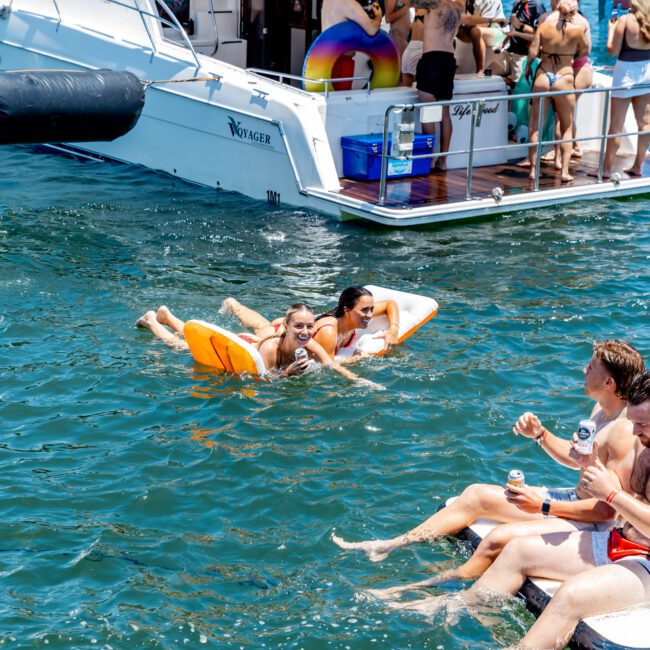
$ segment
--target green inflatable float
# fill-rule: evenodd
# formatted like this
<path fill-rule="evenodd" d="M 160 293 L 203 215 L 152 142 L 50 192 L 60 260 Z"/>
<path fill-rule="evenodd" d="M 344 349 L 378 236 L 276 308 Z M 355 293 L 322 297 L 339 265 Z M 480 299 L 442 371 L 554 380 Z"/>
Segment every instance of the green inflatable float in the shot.
<path fill-rule="evenodd" d="M 511 99 L 509 107 L 508 120 L 508 133 L 510 142 L 524 143 L 528 142 L 529 108 L 529 100 L 527 99 Z M 532 92 L 533 81 L 540 61 L 535 60 L 532 65 L 532 71 L 531 82 L 525 79 L 523 73 L 519 81 L 514 86 L 512 94 L 513 98 L 517 95 L 528 94 Z M 549 140 L 553 139 L 554 129 L 554 112 L 551 107 L 547 114 L 543 135 L 543 140 Z M 546 99 L 544 103 L 547 108 L 550 100 Z M 544 146 L 543 151 L 549 150 L 550 146 Z"/>

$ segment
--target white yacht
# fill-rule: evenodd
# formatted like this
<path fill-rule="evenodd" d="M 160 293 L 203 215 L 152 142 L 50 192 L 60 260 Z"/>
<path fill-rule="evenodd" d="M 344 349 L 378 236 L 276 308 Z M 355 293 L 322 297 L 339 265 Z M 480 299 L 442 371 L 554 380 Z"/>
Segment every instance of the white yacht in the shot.
<path fill-rule="evenodd" d="M 135 128 L 112 142 L 89 142 L 51 145 L 83 155 L 143 165 L 207 187 L 237 192 L 275 205 L 298 206 L 346 218 L 362 218 L 389 225 L 414 225 L 477 217 L 570 202 L 638 194 L 650 191 L 650 167 L 642 177 L 628 178 L 622 172 L 605 181 L 601 175 L 611 77 L 597 73 L 595 87 L 580 98 L 577 114 L 577 134 L 585 154 L 572 171 L 575 181 L 563 184 L 552 166 L 543 165 L 537 181 L 528 181 L 528 171 L 513 164 L 526 153 L 526 148 L 510 140 L 508 131 L 511 101 L 501 78 L 464 73 L 460 60 L 452 109 L 454 132 L 446 172 L 429 173 L 429 158 L 421 175 L 409 175 L 408 170 L 422 170 L 422 156 L 409 145 L 409 133 L 418 132 L 423 114 L 435 121 L 439 105 L 418 105 L 414 87 L 370 88 L 368 60 L 358 56 L 352 89 L 320 92 L 303 91 L 302 67 L 305 56 L 318 31 L 319 0 L 298 0 L 279 4 L 264 0 L 187 0 L 181 14 L 173 14 L 161 0 L 0 0 L 0 67 L 4 70 L 123 70 L 133 72 L 146 85 L 145 106 Z M 378 164 L 379 178 L 351 173 L 342 138 L 371 136 L 377 139 L 363 164 Z M 630 115 L 621 149 L 621 170 L 635 147 L 636 125 Z"/>

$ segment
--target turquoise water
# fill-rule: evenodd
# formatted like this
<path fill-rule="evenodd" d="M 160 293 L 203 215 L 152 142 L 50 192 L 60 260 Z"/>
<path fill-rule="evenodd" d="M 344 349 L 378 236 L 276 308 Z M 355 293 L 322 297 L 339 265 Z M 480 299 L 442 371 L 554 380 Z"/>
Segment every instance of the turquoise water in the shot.
<path fill-rule="evenodd" d="M 133 167 L 83 162 L 9 147 L 0 160 L 0 415 L 4 431 L 0 457 L 4 486 L 2 502 L 0 641 L 3 647 L 98 648 L 268 647 L 279 648 L 490 648 L 515 640 L 533 619 L 520 604 L 450 621 L 444 614 L 430 622 L 412 614 L 391 611 L 363 597 L 363 589 L 423 576 L 429 562 L 460 562 L 466 549 L 451 541 L 399 550 L 379 565 L 340 550 L 329 540 L 333 529 L 350 540 L 392 535 L 414 526 L 437 507 L 441 499 L 475 480 L 501 482 L 512 467 L 523 468 L 530 482 L 571 482 L 572 472 L 554 465 L 537 447 L 509 433 L 520 412 L 534 409 L 548 427 L 568 435 L 589 406 L 581 388 L 581 372 L 593 339 L 622 336 L 648 354 L 648 261 L 650 254 L 646 201 L 604 202 L 528 212 L 496 220 L 428 230 L 391 231 L 295 210 L 276 210 L 240 197 L 198 188 Z M 233 294 L 272 317 L 300 298 L 320 309 L 330 305 L 340 289 L 353 282 L 371 283 L 433 296 L 440 302 L 440 314 L 392 355 L 358 363 L 357 373 L 387 387 L 382 393 L 356 388 L 337 375 L 324 372 L 271 385 L 212 373 L 194 366 L 188 353 L 172 351 L 132 324 L 146 310 L 167 303 L 183 317 L 199 317 L 235 329 L 232 318 L 217 313 L 223 297 Z"/>

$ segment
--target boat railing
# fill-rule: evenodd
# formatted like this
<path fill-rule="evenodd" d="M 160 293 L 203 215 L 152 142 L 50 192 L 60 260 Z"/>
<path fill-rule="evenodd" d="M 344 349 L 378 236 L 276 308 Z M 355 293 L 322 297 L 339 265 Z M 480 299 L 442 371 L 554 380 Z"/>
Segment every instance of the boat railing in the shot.
<path fill-rule="evenodd" d="M 539 191 L 541 155 L 544 146 L 600 140 L 596 181 L 602 184 L 606 144 L 608 139 L 650 133 L 646 131 L 624 131 L 620 133 L 608 134 L 610 100 L 612 92 L 620 90 L 629 90 L 628 86 L 578 89 L 562 91 L 553 91 L 512 95 L 499 95 L 475 98 L 405 104 L 393 104 L 387 108 L 384 115 L 383 144 L 381 155 L 381 166 L 379 200 L 379 205 L 384 205 L 386 200 L 388 165 L 390 159 L 413 160 L 426 158 L 431 159 L 459 155 L 467 155 L 466 187 L 466 200 L 472 200 L 472 178 L 475 154 L 490 151 L 516 150 L 521 151 L 522 147 L 536 147 L 537 151 L 533 187 L 533 191 Z M 469 106 L 470 128 L 468 148 L 428 154 L 412 155 L 408 151 L 401 155 L 393 155 L 388 146 L 388 139 L 391 132 L 392 116 L 399 111 L 414 111 L 430 107 L 451 107 L 461 105 Z M 510 143 L 484 147 L 475 147 L 475 130 L 479 124 L 486 103 L 509 102 L 532 99 L 539 100 L 538 142 L 532 143 Z M 558 96 L 591 94 L 598 93 L 606 95 L 600 122 L 600 133 L 576 138 L 554 139 L 544 140 L 543 134 L 546 117 L 546 102 Z M 503 197 L 503 191 L 496 187 L 492 192 L 493 198 L 498 201 Z M 636 84 L 635 88 L 647 88 L 650 94 L 650 84 Z M 617 182 L 616 176 L 612 181 Z"/>
<path fill-rule="evenodd" d="M 142 21 L 143 27 L 151 44 L 152 52 L 157 53 L 156 41 L 147 22 L 147 18 L 155 20 L 163 26 L 169 27 L 180 33 L 183 45 L 188 49 L 192 56 L 196 65 L 196 72 L 200 71 L 201 65 L 196 52 L 180 22 L 163 0 L 154 0 L 154 4 L 162 9 L 167 18 L 157 13 L 152 13 L 141 7 L 138 0 L 134 0 L 130 3 L 119 0 L 105 0 L 108 4 L 113 4 L 138 13 Z M 63 22 L 63 16 L 57 0 L 52 0 L 57 15 L 59 24 Z M 214 24 L 215 38 L 217 33 L 216 20 L 212 11 Z M 211 8 L 213 0 L 209 0 Z"/>
<path fill-rule="evenodd" d="M 245 69 L 246 72 L 267 77 L 268 76 L 278 78 L 279 83 L 284 84 L 284 80 L 287 79 L 311 83 L 325 83 L 325 97 L 328 97 L 331 91 L 329 87 L 335 83 L 358 81 L 364 82 L 364 87 L 369 94 L 371 91 L 371 77 L 359 76 L 328 78 L 315 78 L 307 77 L 276 71 L 259 68 L 250 67 Z"/>

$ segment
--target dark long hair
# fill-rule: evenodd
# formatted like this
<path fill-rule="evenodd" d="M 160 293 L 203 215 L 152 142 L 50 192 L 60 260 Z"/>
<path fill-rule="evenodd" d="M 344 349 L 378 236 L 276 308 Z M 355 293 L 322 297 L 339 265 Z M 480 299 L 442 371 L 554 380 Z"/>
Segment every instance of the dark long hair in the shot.
<path fill-rule="evenodd" d="M 337 306 L 333 309 L 326 312 L 318 316 L 315 320 L 328 316 L 332 316 L 338 318 L 343 316 L 346 309 L 352 309 L 363 295 L 372 297 L 372 293 L 367 289 L 361 286 L 352 286 L 347 288 L 340 294 Z"/>

